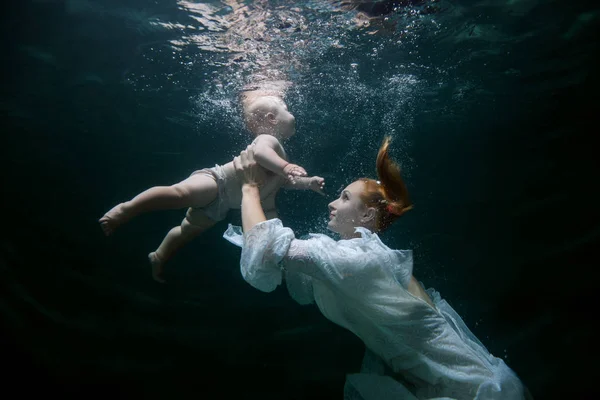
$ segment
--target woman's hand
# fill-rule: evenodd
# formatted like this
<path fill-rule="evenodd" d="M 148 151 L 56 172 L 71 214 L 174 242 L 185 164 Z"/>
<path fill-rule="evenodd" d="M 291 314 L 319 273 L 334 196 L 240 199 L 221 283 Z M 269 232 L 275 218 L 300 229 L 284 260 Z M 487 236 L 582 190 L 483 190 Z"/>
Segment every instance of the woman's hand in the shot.
<path fill-rule="evenodd" d="M 233 163 L 239 181 L 244 185 L 256 186 L 258 187 L 262 185 L 266 178 L 266 172 L 261 166 L 257 164 L 254 158 L 254 150 L 253 145 L 249 145 L 246 150 L 242 151 L 239 156 L 234 158 Z"/>

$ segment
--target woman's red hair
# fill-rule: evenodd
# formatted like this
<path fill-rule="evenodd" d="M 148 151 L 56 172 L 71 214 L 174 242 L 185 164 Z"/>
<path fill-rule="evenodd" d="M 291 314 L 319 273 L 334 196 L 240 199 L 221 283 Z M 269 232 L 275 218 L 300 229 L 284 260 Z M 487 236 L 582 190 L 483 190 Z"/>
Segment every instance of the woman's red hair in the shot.
<path fill-rule="evenodd" d="M 394 162 L 390 159 L 388 150 L 391 139 L 389 137 L 385 137 L 377 155 L 376 166 L 379 181 L 367 178 L 360 179 L 365 183 L 365 188 L 361 195 L 361 199 L 367 207 L 374 207 L 377 211 L 377 217 L 376 226 L 378 231 L 382 231 L 386 229 L 397 219 L 407 211 L 412 210 L 412 204 L 409 198 L 408 191 L 401 175 L 399 165 Z"/>

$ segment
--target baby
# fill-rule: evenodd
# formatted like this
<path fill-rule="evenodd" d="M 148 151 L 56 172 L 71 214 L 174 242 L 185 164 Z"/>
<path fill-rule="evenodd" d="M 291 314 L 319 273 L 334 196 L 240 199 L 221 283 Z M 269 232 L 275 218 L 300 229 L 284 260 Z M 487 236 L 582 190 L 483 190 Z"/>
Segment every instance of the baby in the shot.
<path fill-rule="evenodd" d="M 139 194 L 129 201 L 119 204 L 106 213 L 99 221 L 106 236 L 113 233 L 117 227 L 136 216 L 149 211 L 188 208 L 186 216 L 180 225 L 171 229 L 156 250 L 148 255 L 152 268 L 152 275 L 156 281 L 164 283 L 163 272 L 165 263 L 185 244 L 226 217 L 230 209 L 239 209 L 241 202 L 241 183 L 237 180 L 232 161 L 226 164 L 196 171 L 184 180 L 171 186 L 159 186 L 153 187 Z M 268 171 L 268 177 L 259 190 L 267 219 L 278 217 L 275 208 L 275 197 L 281 186 L 305 190 L 310 189 L 323 195 L 324 179 L 316 176 L 309 177 L 303 168 L 289 162 L 280 141 L 289 138 L 295 134 L 295 119 L 277 91 L 249 90 L 241 95 L 244 117 L 247 127 L 256 137 L 252 143 L 256 161 Z"/>

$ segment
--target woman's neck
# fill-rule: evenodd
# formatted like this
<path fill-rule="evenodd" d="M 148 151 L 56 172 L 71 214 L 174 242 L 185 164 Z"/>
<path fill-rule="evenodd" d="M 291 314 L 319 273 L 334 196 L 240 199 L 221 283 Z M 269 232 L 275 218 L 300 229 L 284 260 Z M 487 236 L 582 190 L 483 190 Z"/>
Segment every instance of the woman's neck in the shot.
<path fill-rule="evenodd" d="M 360 232 L 354 232 L 352 233 L 340 234 L 341 239 L 346 240 L 357 238 L 361 237 L 361 236 Z"/>

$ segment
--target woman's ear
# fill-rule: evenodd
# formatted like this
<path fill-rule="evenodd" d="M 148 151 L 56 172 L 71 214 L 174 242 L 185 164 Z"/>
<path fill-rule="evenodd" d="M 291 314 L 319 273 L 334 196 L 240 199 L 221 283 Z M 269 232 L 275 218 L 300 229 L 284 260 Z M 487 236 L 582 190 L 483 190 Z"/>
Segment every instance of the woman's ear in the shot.
<path fill-rule="evenodd" d="M 374 222 L 376 218 L 377 212 L 376 208 L 374 207 L 367 207 L 362 217 L 362 222 L 365 223 L 370 222 Z"/>
<path fill-rule="evenodd" d="M 267 121 L 273 125 L 277 125 L 279 121 L 274 114 L 275 113 L 270 112 L 266 114 Z"/>

